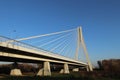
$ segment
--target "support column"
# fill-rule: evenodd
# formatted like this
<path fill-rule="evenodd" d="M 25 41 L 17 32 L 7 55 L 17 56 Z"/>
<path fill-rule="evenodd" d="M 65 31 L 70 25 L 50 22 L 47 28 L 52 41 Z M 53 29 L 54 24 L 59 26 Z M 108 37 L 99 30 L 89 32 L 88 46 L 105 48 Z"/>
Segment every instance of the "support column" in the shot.
<path fill-rule="evenodd" d="M 37 75 L 40 76 L 51 76 L 51 75 L 50 62 L 44 62 L 44 67 L 41 69 L 39 71 Z"/>
<path fill-rule="evenodd" d="M 88 66 L 90 71 L 93 71 L 92 65 L 90 60 L 89 57 L 86 47 L 82 33 L 82 28 L 80 27 L 78 27 L 77 31 L 78 29 L 78 38 L 77 47 L 78 45 L 76 52 L 76 61 L 78 58 L 78 54 L 80 46 L 81 45 L 84 51 L 84 53 L 86 57 L 87 63 L 88 61 Z"/>
<path fill-rule="evenodd" d="M 89 72 L 90 71 L 89 66 L 86 66 L 86 70 Z"/>
<path fill-rule="evenodd" d="M 59 73 L 64 73 L 64 69 L 61 69 Z"/>
<path fill-rule="evenodd" d="M 80 71 L 79 70 L 79 68 L 75 68 L 71 71 L 76 72 Z"/>
<path fill-rule="evenodd" d="M 69 68 L 67 63 L 64 64 L 64 69 L 61 69 L 60 73 L 69 74 L 70 72 L 69 73 Z"/>
<path fill-rule="evenodd" d="M 69 68 L 67 63 L 65 63 L 64 66 L 64 72 L 65 74 L 69 74 L 70 72 L 69 73 Z"/>

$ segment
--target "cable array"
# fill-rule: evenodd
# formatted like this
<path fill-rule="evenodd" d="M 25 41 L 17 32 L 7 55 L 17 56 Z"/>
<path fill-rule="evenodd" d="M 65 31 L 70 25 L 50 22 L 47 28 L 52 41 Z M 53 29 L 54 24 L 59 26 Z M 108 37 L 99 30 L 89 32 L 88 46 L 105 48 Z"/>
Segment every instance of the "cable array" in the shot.
<path fill-rule="evenodd" d="M 77 46 L 78 44 L 77 42 L 78 38 L 78 34 L 77 29 L 72 29 L 70 30 L 69 30 L 57 32 L 46 34 L 34 36 L 25 38 L 17 39 L 15 40 L 20 41 L 26 43 L 39 48 L 44 50 L 50 52 L 64 56 L 70 58 L 75 59 L 75 55 Z M 84 61 L 85 61 L 85 56 L 83 60 L 83 58 L 84 54 L 83 56 L 82 46 L 81 49 L 78 50 L 82 50 L 78 53 L 79 55 L 78 56 L 79 60 Z M 7 42 L 11 43 L 14 41 L 8 41 Z"/>

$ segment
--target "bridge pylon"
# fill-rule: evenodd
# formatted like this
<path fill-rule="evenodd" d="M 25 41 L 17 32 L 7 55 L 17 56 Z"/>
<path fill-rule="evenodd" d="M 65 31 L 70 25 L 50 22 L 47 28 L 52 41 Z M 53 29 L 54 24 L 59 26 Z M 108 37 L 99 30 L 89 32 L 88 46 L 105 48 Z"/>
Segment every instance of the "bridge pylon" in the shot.
<path fill-rule="evenodd" d="M 78 27 L 77 30 L 77 46 L 75 55 L 75 59 L 78 60 L 78 55 L 80 47 L 81 45 L 82 47 L 84 51 L 84 52 L 87 62 L 89 70 L 89 71 L 93 71 L 93 68 L 90 60 L 89 57 L 86 47 L 83 36 L 82 31 L 82 27 Z"/>

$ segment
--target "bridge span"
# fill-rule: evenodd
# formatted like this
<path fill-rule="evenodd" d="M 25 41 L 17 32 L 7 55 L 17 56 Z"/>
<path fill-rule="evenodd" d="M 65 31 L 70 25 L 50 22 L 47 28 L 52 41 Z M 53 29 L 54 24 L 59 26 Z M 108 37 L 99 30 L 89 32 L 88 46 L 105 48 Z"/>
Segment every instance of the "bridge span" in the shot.
<path fill-rule="evenodd" d="M 3 61 L 21 62 L 26 62 L 39 63 L 43 62 L 44 64 L 43 68 L 39 70 L 38 74 L 36 75 L 40 75 L 49 76 L 51 75 L 51 71 L 50 66 L 51 63 L 64 64 L 63 70 L 62 68 L 60 72 L 60 73 L 64 73 L 68 74 L 70 72 L 69 69 L 69 65 L 72 65 L 76 67 L 72 70 L 75 71 L 79 71 L 79 67 L 86 67 L 87 70 L 92 71 L 91 64 L 89 60 L 88 61 L 88 63 L 82 62 L 76 59 L 69 58 L 64 56 L 59 55 L 52 52 L 41 49 L 19 41 L 20 40 L 16 40 L 10 39 L 6 37 L 0 36 L 0 60 Z M 14 69 L 11 71 L 11 75 L 21 75 L 21 73 L 19 69 Z M 78 29 L 79 35 L 79 39 L 77 40 L 82 41 L 83 41 L 82 32 L 79 31 L 81 31 L 79 27 Z M 87 54 L 87 59 L 88 59 L 88 55 Z M 84 44 L 83 46 L 85 47 Z M 79 46 L 78 47 L 79 49 Z"/>

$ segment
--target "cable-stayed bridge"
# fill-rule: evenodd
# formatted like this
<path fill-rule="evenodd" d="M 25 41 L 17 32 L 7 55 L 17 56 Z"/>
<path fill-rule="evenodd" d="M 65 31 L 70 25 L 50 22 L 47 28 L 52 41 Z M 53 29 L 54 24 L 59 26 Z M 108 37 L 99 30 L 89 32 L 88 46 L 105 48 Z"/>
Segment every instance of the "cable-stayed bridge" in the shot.
<path fill-rule="evenodd" d="M 82 33 L 82 29 L 81 27 L 77 27 L 79 28 L 69 30 L 52 33 L 41 35 L 34 36 L 25 38 L 17 39 L 11 39 L 1 36 L 0 37 L 0 60 L 3 61 L 21 62 L 27 62 L 38 63 L 43 62 L 44 64 L 43 68 L 39 70 L 38 74 L 36 75 L 45 75 L 43 76 L 51 75 L 51 71 L 50 66 L 51 63 L 64 64 L 63 69 L 61 69 L 60 73 L 69 73 L 69 65 L 71 65 L 75 66 L 75 69 L 74 67 L 73 71 L 78 71 L 79 69 L 79 67 L 86 67 L 87 70 L 92 71 L 92 66 L 87 52 L 84 40 Z M 19 75 L 21 74 L 20 70 L 16 69 L 14 69 L 11 71 L 11 75 Z M 81 54 L 82 53 L 84 54 Z M 77 69 L 76 67 L 77 66 Z"/>

